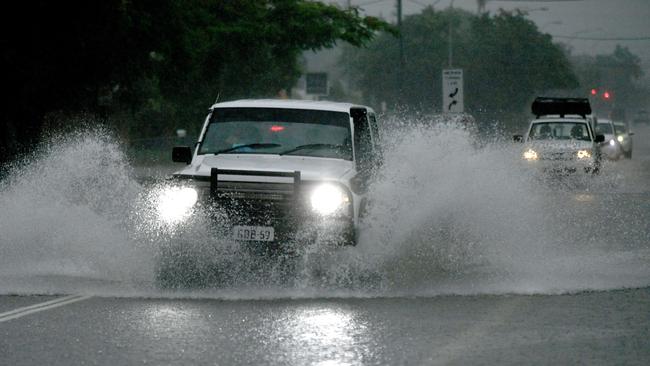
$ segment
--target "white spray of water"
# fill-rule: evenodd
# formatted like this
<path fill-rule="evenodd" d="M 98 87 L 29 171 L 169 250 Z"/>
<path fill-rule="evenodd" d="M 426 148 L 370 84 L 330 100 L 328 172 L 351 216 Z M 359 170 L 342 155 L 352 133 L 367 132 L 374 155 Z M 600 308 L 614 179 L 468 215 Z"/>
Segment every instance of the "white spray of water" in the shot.
<path fill-rule="evenodd" d="M 389 146 L 381 176 L 371 192 L 373 205 L 360 246 L 335 255 L 331 265 L 335 270 L 323 271 L 335 277 L 341 273 L 351 272 L 365 280 L 368 273 L 375 273 L 382 278 L 380 293 L 391 296 L 403 295 L 422 296 L 441 294 L 515 293 L 559 293 L 585 290 L 648 286 L 650 282 L 649 198 L 646 192 L 635 198 L 620 192 L 621 176 L 615 165 L 608 166 L 600 177 L 578 176 L 544 179 L 519 161 L 520 148 L 511 144 L 489 144 L 481 148 L 475 148 L 470 132 L 453 124 L 420 124 L 401 129 L 387 138 Z M 609 192 L 618 189 L 619 193 L 614 196 Z"/>
<path fill-rule="evenodd" d="M 0 187 L 0 271 L 2 292 L 19 292 L 54 293 L 75 291 L 80 283 L 113 281 L 127 288 L 135 282 L 146 281 L 151 272 L 151 265 L 146 256 L 136 254 L 142 249 L 130 239 L 130 225 L 129 220 L 130 204 L 138 195 L 141 188 L 131 177 L 131 169 L 125 156 L 109 134 L 101 130 L 85 130 L 69 135 L 55 137 L 29 160 L 16 164 Z"/>
<path fill-rule="evenodd" d="M 138 296 L 187 296 L 233 298 L 315 297 L 322 296 L 430 296 L 440 294 L 515 293 L 556 293 L 650 285 L 650 259 L 648 194 L 641 192 L 638 198 L 613 197 L 601 191 L 619 183 L 621 175 L 597 177 L 574 185 L 543 183 L 517 162 L 516 147 L 493 144 L 476 148 L 469 132 L 452 124 L 406 125 L 385 138 L 388 147 L 385 162 L 370 193 L 372 205 L 358 246 L 334 249 L 316 244 L 308 245 L 289 273 L 281 262 L 262 260 L 215 236 L 199 219 L 182 232 L 170 232 L 152 221 L 151 199 L 154 195 L 135 180 L 127 160 L 119 145 L 105 131 L 84 131 L 57 138 L 26 164 L 17 165 L 0 185 L 0 293 L 62 293 L 81 292 L 105 295 Z M 160 249 L 179 240 L 191 242 L 205 265 L 223 265 L 230 284 L 225 288 L 160 292 L 154 282 L 155 262 Z"/>

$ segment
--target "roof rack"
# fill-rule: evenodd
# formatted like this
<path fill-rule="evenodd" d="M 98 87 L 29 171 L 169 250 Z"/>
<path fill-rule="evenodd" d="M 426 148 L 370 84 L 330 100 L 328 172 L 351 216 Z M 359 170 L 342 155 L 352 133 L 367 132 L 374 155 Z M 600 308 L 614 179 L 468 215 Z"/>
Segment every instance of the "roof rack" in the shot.
<path fill-rule="evenodd" d="M 537 97 L 532 104 L 531 109 L 532 113 L 538 118 L 544 115 L 559 115 L 563 117 L 568 114 L 579 115 L 584 118 L 589 114 L 591 114 L 591 109 L 589 101 L 587 98 L 567 98 L 545 97 Z"/>

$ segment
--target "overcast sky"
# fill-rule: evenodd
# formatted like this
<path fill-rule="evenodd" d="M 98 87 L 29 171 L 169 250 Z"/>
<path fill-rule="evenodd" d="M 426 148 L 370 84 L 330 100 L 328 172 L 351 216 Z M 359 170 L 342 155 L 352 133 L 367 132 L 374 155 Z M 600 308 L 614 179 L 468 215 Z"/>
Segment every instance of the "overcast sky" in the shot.
<path fill-rule="evenodd" d="M 572 46 L 574 53 L 611 53 L 617 44 L 625 45 L 633 52 L 641 57 L 647 77 L 650 72 L 650 0 L 579 0 L 511 1 L 487 0 L 486 10 L 494 14 L 501 8 L 509 10 L 517 8 L 530 11 L 528 17 L 537 23 L 542 31 L 560 36 L 591 38 L 601 38 L 602 40 L 555 38 L 556 41 L 561 41 Z M 396 0 L 350 0 L 351 4 L 362 7 L 368 15 L 382 16 L 386 20 L 395 21 Z M 433 5 L 437 10 L 450 6 L 450 0 L 403 0 L 403 13 L 406 15 L 420 12 L 424 5 Z M 453 0 L 453 6 L 477 12 L 477 0 Z M 642 40 L 604 40 L 612 38 L 645 38 Z M 347 4 L 347 0 L 332 1 L 344 6 Z"/>

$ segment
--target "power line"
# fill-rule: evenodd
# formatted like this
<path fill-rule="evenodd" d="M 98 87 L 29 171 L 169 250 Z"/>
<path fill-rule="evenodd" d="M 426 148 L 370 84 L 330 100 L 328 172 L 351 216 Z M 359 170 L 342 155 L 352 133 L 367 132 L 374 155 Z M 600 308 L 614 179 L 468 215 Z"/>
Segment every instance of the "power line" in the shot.
<path fill-rule="evenodd" d="M 434 4 L 426 4 L 416 0 L 406 0 L 408 1 L 415 4 L 419 5 L 425 8 L 430 6 L 433 7 L 438 4 L 441 0 L 437 0 L 432 3 Z"/>
<path fill-rule="evenodd" d="M 646 41 L 650 40 L 650 36 L 634 37 L 593 37 L 581 36 L 559 35 L 555 35 L 551 34 L 551 36 L 555 38 L 559 38 L 579 40 L 604 41 Z"/>
<path fill-rule="evenodd" d="M 388 1 L 389 0 L 371 0 L 369 1 L 368 1 L 352 5 L 357 6 L 364 7 L 362 6 L 372 5 Z M 434 6 L 438 4 L 441 0 L 436 0 L 431 4 L 427 4 L 420 1 L 414 0 L 406 0 L 408 1 L 415 4 L 419 5 L 423 7 Z"/>
<path fill-rule="evenodd" d="M 585 1 L 583 0 L 493 0 L 491 1 L 500 2 L 572 2 Z"/>
<path fill-rule="evenodd" d="M 358 6 L 362 7 L 364 6 L 371 5 L 387 1 L 389 0 L 374 0 L 372 1 L 368 1 L 363 3 L 355 4 L 354 5 L 354 6 Z"/>

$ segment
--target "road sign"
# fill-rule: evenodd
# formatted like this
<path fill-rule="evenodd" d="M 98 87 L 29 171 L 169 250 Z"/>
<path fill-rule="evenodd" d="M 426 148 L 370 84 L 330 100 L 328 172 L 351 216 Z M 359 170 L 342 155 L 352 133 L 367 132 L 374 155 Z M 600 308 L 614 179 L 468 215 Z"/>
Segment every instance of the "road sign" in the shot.
<path fill-rule="evenodd" d="M 328 77 L 327 73 L 321 72 L 317 73 L 307 73 L 305 77 L 306 77 L 306 93 L 309 94 L 323 96 L 328 95 Z"/>
<path fill-rule="evenodd" d="M 442 105 L 443 113 L 460 113 L 464 112 L 463 81 L 463 69 L 442 69 Z"/>

